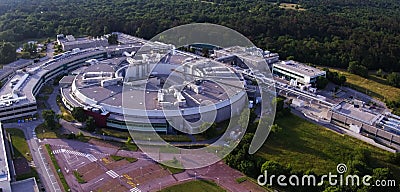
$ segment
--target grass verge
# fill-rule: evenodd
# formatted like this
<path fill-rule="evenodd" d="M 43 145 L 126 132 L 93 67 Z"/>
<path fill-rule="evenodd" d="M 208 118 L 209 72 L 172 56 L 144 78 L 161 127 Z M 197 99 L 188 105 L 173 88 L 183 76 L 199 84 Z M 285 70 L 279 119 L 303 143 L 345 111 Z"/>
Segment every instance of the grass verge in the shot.
<path fill-rule="evenodd" d="M 79 172 L 74 170 L 73 173 L 73 174 L 77 180 L 79 184 L 80 183 L 81 184 L 86 183 L 86 182 L 82 177 L 82 176 Z"/>
<path fill-rule="evenodd" d="M 131 163 L 135 162 L 138 160 L 135 158 L 129 157 L 125 157 L 113 155 L 109 156 L 115 161 L 119 161 L 124 159 Z"/>
<path fill-rule="evenodd" d="M 69 191 L 70 189 L 70 188 L 61 170 L 60 166 L 59 166 L 55 157 L 53 153 L 52 152 L 51 148 L 49 144 L 46 144 L 45 147 L 49 155 L 55 169 L 58 175 L 63 187 L 65 191 Z"/>

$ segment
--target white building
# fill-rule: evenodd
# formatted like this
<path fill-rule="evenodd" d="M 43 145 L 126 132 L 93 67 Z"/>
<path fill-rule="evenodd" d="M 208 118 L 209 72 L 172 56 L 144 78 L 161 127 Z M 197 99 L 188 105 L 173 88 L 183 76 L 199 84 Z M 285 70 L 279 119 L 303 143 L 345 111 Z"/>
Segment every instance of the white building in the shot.
<path fill-rule="evenodd" d="M 281 77 L 289 81 L 292 80 L 298 81 L 296 82 L 303 85 L 315 85 L 316 81 L 319 76 L 326 76 L 326 72 L 310 66 L 297 62 L 291 60 L 289 61 L 283 61 L 276 63 L 273 64 L 273 66 L 272 71 L 274 75 Z"/>

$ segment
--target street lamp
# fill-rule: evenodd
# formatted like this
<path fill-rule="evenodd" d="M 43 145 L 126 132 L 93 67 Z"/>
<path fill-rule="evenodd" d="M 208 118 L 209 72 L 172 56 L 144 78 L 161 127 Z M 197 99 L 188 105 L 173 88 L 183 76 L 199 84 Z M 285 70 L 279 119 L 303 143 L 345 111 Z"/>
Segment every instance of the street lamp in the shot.
<path fill-rule="evenodd" d="M 142 167 L 140 167 L 141 173 L 142 177 L 143 176 L 142 169 Z"/>
<path fill-rule="evenodd" d="M 197 172 L 195 172 L 195 179 L 196 181 Z"/>
<path fill-rule="evenodd" d="M 219 177 L 215 178 L 217 179 L 217 183 L 220 184 L 219 179 Z"/>
<path fill-rule="evenodd" d="M 159 189 L 161 192 L 161 182 L 159 182 Z"/>

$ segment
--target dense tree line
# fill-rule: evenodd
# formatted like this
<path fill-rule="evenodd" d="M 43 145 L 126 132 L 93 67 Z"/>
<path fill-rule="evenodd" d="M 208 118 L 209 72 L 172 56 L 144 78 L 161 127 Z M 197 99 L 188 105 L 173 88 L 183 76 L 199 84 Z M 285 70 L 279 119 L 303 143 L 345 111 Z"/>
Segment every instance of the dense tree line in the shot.
<path fill-rule="evenodd" d="M 166 29 L 183 24 L 195 22 L 207 22 L 225 25 L 240 32 L 255 42 L 257 46 L 279 52 L 283 58 L 293 56 L 299 61 L 321 65 L 347 68 L 350 61 L 355 61 L 369 69 L 382 69 L 389 72 L 400 71 L 399 55 L 400 49 L 400 21 L 400 2 L 396 0 L 367 0 L 363 1 L 349 0 L 322 0 L 278 1 L 282 2 L 299 2 L 307 11 L 287 10 L 280 8 L 276 0 L 267 1 L 263 0 L 220 0 L 196 1 L 174 0 L 151 1 L 143 0 L 130 1 L 118 0 L 109 1 L 105 0 L 88 1 L 80 0 L 45 0 L 39 1 L 17 0 L 4 0 L 0 5 L 0 41 L 16 42 L 31 38 L 54 37 L 57 33 L 97 36 L 114 31 L 119 31 L 145 38 L 149 38 Z"/>

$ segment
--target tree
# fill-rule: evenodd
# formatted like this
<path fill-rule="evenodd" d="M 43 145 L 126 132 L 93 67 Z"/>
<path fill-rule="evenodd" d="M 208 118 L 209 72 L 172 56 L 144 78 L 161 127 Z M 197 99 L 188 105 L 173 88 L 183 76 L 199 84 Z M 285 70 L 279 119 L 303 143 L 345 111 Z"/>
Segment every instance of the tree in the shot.
<path fill-rule="evenodd" d="M 270 129 L 271 133 L 275 133 L 274 134 L 278 133 L 282 131 L 282 129 L 279 125 L 275 124 L 273 125 L 271 125 Z"/>
<path fill-rule="evenodd" d="M 206 122 L 202 124 L 199 128 L 203 135 L 207 138 L 214 138 L 218 136 L 218 133 L 216 127 L 217 126 L 216 123 L 215 123 Z"/>
<path fill-rule="evenodd" d="M 43 118 L 45 122 L 46 127 L 49 127 L 51 129 L 55 129 L 57 124 L 56 123 L 56 113 L 55 115 L 54 111 L 50 110 L 44 110 L 42 113 Z"/>
<path fill-rule="evenodd" d="M 316 81 L 316 88 L 319 89 L 324 89 L 327 85 L 329 82 L 326 77 L 320 76 L 319 76 Z"/>
<path fill-rule="evenodd" d="M 86 113 L 85 114 L 85 110 L 81 107 L 74 107 L 71 113 L 72 115 L 77 121 L 82 122 L 86 121 L 87 117 L 88 117 Z"/>
<path fill-rule="evenodd" d="M 108 42 L 110 45 L 114 45 L 118 44 L 118 35 L 116 34 L 111 34 L 108 38 Z"/>
<path fill-rule="evenodd" d="M 238 124 L 241 128 L 246 129 L 249 124 L 250 109 L 246 108 L 241 112 L 241 113 L 237 123 L 238 123 Z"/>
<path fill-rule="evenodd" d="M 266 170 L 268 173 L 268 175 L 274 175 L 278 176 L 279 175 L 283 175 L 289 173 L 290 171 L 285 168 L 287 167 L 282 166 L 282 165 L 275 161 L 265 161 L 261 168 L 261 173 L 264 173 Z"/>
<path fill-rule="evenodd" d="M 13 44 L 7 42 L 4 42 L 0 43 L 0 64 L 7 64 L 12 62 L 16 60 L 17 57 L 16 50 Z"/>
<path fill-rule="evenodd" d="M 390 73 L 387 77 L 387 80 L 389 84 L 395 87 L 400 87 L 400 74 L 395 72 Z"/>
<path fill-rule="evenodd" d="M 129 136 L 128 135 L 126 142 L 126 144 L 130 144 L 132 140 L 133 139 Z"/>
<path fill-rule="evenodd" d="M 273 100 L 273 101 L 276 105 L 276 112 L 279 112 L 283 110 L 284 108 L 284 99 L 280 97 L 275 97 Z"/>
<path fill-rule="evenodd" d="M 345 76 L 341 74 L 339 76 L 338 84 L 340 85 L 344 85 L 347 80 L 346 76 Z"/>
<path fill-rule="evenodd" d="M 377 76 L 379 77 L 383 77 L 383 70 L 381 69 L 379 69 L 376 73 Z"/>
<path fill-rule="evenodd" d="M 86 120 L 85 123 L 87 131 L 92 132 L 94 132 L 96 129 L 95 121 L 93 117 L 89 116 Z"/>
<path fill-rule="evenodd" d="M 351 61 L 350 63 L 349 61 L 348 72 L 364 77 L 368 77 L 368 70 L 365 66 L 361 65 L 360 64 L 359 62 L 355 61 Z"/>
<path fill-rule="evenodd" d="M 23 44 L 23 52 L 25 52 L 29 53 L 30 56 L 33 57 L 31 56 L 35 57 L 37 54 L 37 45 L 34 43 L 27 43 Z"/>
<path fill-rule="evenodd" d="M 392 163 L 400 166 L 400 154 L 398 153 L 394 153 L 390 154 L 389 162 L 390 162 Z"/>

